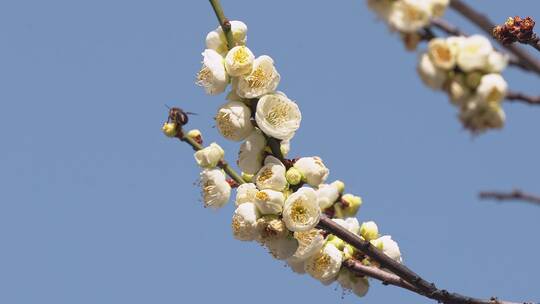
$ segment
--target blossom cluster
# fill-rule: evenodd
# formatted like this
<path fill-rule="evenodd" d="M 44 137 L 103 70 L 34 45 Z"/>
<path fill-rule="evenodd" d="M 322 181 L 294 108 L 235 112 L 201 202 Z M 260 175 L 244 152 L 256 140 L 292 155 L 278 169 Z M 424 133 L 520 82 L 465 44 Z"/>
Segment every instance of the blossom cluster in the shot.
<path fill-rule="evenodd" d="M 367 0 L 368 7 L 376 13 L 378 17 L 386 22 L 392 30 L 399 32 L 407 45 L 412 44 L 412 50 L 420 39 L 418 31 L 429 25 L 430 21 L 433 17 L 441 17 L 445 13 L 446 9 L 449 4 L 449 0 Z"/>
<path fill-rule="evenodd" d="M 237 161 L 244 183 L 236 184 L 227 179 L 225 172 L 221 169 L 225 152 L 218 144 L 213 143 L 195 152 L 194 157 L 201 169 L 200 180 L 204 205 L 211 208 L 222 208 L 230 199 L 232 188 L 236 188 L 235 207 L 231 225 L 233 236 L 240 241 L 256 241 L 266 248 L 274 258 L 285 261 L 294 272 L 308 274 L 326 285 L 338 281 L 343 288 L 361 296 L 367 293 L 369 286 L 368 280 L 341 267 L 344 259 L 353 258 L 367 265 L 378 266 L 375 262 L 332 234 L 317 228 L 320 218 L 324 214 L 340 225 L 372 244 L 397 261 L 401 262 L 401 254 L 397 244 L 389 235 L 381 236 L 375 221 L 361 223 L 355 217 L 362 203 L 361 197 L 343 192 L 346 186 L 340 181 L 327 182 L 329 170 L 320 157 L 314 156 L 286 159 L 290 149 L 290 142 L 299 127 L 302 118 L 298 105 L 277 89 L 280 80 L 280 76 L 271 57 L 264 55 L 256 57 L 246 45 L 247 26 L 239 21 L 231 21 L 234 44 L 229 49 L 226 36 L 220 27 L 207 35 L 202 67 L 197 76 L 197 84 L 203 87 L 208 94 L 216 95 L 231 87 L 224 104 L 220 106 L 215 117 L 217 129 L 224 138 L 241 143 Z M 176 126 L 166 123 L 163 130 L 166 135 L 174 136 Z M 185 136 L 200 136 L 199 132 L 191 131 Z M 277 143 L 278 149 L 271 149 L 272 142 Z"/>
<path fill-rule="evenodd" d="M 504 70 L 508 63 L 508 57 L 494 50 L 488 39 L 480 35 L 474 35 L 469 37 L 455 36 L 445 38 L 435 38 L 430 41 L 426 52 L 420 56 L 417 70 L 424 83 L 433 89 L 446 91 L 450 100 L 460 111 L 459 117 L 464 127 L 474 133 L 480 133 L 489 129 L 503 128 L 505 117 L 501 104 L 506 95 L 508 85 L 500 73 Z"/>

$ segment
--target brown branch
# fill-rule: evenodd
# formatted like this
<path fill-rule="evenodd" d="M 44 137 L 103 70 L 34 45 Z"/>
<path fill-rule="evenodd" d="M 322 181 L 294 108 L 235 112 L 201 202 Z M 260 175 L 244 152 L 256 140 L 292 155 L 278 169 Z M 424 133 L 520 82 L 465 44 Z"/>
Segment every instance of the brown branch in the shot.
<path fill-rule="evenodd" d="M 394 274 L 376 267 L 364 265 L 360 262 L 352 259 L 348 259 L 343 262 L 342 266 L 354 273 L 358 275 L 370 277 L 379 280 L 385 285 L 391 285 L 403 288 L 418 294 L 435 300 L 441 303 L 451 303 L 456 304 L 460 303 L 475 304 L 519 304 L 513 302 L 503 301 L 496 298 L 484 299 L 478 299 L 465 296 L 455 293 L 450 293 L 445 290 L 438 290 L 437 292 L 430 294 L 425 294 L 413 285 L 405 281 L 398 276 Z"/>
<path fill-rule="evenodd" d="M 477 299 L 438 289 L 435 284 L 428 282 L 406 266 L 392 259 L 374 246 L 369 242 L 364 240 L 357 235 L 349 231 L 326 216 L 322 214 L 318 227 L 336 236 L 354 247 L 373 260 L 381 265 L 381 268 L 387 269 L 400 278 L 400 283 L 407 282 L 403 287 L 406 288 L 411 286 L 415 288 L 415 292 L 430 298 L 435 299 L 441 302 L 449 304 L 500 304 L 509 302 L 499 301 L 495 298 L 488 300 Z"/>
<path fill-rule="evenodd" d="M 506 96 L 506 100 L 509 102 L 518 102 L 525 103 L 531 105 L 540 105 L 540 96 L 533 96 L 527 95 L 521 92 L 509 91 Z"/>
<path fill-rule="evenodd" d="M 479 192 L 479 199 L 491 199 L 499 201 L 510 201 L 514 200 L 527 202 L 535 204 L 540 204 L 540 196 L 537 196 L 525 193 L 517 189 L 507 193 L 503 192 L 491 191 Z"/>
<path fill-rule="evenodd" d="M 450 7 L 452 8 L 476 25 L 489 35 L 492 35 L 492 31 L 495 25 L 488 17 L 478 12 L 461 0 L 451 0 Z M 507 45 L 502 44 L 502 46 L 518 57 L 522 64 L 526 65 L 535 72 L 540 75 L 540 61 L 534 57 L 524 50 L 513 44 Z"/>

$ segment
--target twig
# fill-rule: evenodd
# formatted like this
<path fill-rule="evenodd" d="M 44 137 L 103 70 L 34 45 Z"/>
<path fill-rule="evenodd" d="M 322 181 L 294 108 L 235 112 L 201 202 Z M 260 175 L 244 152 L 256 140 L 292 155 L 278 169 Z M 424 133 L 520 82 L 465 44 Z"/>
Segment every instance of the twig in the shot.
<path fill-rule="evenodd" d="M 535 21 L 532 17 L 527 17 L 523 18 L 519 16 L 509 17 L 504 24 L 498 25 L 493 28 L 492 33 L 494 38 L 504 45 L 509 45 L 516 42 L 529 45 L 540 51 L 540 38 L 534 33 Z"/>
<path fill-rule="evenodd" d="M 418 288 L 400 278 L 400 277 L 394 274 L 376 267 L 363 265 L 361 262 L 351 259 L 349 259 L 344 261 L 342 265 L 353 273 L 363 276 L 367 276 L 378 280 L 387 285 L 391 285 L 403 288 L 418 294 L 435 300 L 441 303 L 452 303 L 459 304 L 457 303 L 469 304 L 519 304 L 513 302 L 503 301 L 496 298 L 486 299 L 478 299 L 465 296 L 455 293 L 450 293 L 444 290 L 439 290 L 435 293 L 429 294 L 422 293 Z"/>
<path fill-rule="evenodd" d="M 540 204 L 540 196 L 530 195 L 532 194 L 527 194 L 521 191 L 516 189 L 509 193 L 492 191 L 480 192 L 478 196 L 482 199 L 491 199 L 499 201 L 517 200 L 531 203 L 536 204 Z"/>
<path fill-rule="evenodd" d="M 488 17 L 478 12 L 468 5 L 461 0 L 451 0 L 450 7 L 455 10 L 475 24 L 485 32 L 491 36 L 492 35 L 492 31 L 495 25 Z M 518 57 L 522 63 L 526 65 L 535 72 L 540 75 L 540 61 L 532 56 L 527 52 L 520 48 L 516 45 L 510 44 L 512 45 L 501 45 L 507 49 Z"/>
<path fill-rule="evenodd" d="M 231 26 L 230 22 L 225 16 L 219 0 L 209 0 L 212 7 L 215 13 L 219 23 L 226 37 L 227 41 L 228 49 L 230 49 L 234 47 L 234 42 L 233 35 L 231 31 Z"/>
<path fill-rule="evenodd" d="M 506 100 L 510 102 L 518 102 L 525 103 L 531 105 L 540 105 L 540 96 L 533 96 L 527 95 L 521 92 L 509 91 L 506 96 Z"/>

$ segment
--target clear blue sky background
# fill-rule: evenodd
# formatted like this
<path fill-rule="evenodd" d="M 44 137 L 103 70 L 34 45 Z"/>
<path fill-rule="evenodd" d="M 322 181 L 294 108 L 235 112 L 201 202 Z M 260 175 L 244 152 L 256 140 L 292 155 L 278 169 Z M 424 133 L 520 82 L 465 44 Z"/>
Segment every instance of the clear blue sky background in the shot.
<path fill-rule="evenodd" d="M 0 303 L 252 303 L 275 303 L 280 296 L 283 303 L 432 303 L 411 293 L 374 282 L 365 300 L 350 296 L 340 300 L 341 292 L 288 270 L 256 244 L 234 241 L 229 230 L 232 205 L 216 212 L 202 208 L 196 183 L 198 172 L 188 146 L 164 137 L 159 129 L 166 116 L 165 103 L 199 113 L 189 126 L 203 129 L 207 142 L 218 140 L 227 148 L 228 159 L 232 161 L 239 146 L 220 139 L 211 119 L 224 96 L 210 97 L 194 84 L 194 75 L 198 71 L 206 33 L 217 25 L 208 1 L 130 1 L 4 0 L 0 2 L 0 135 L 2 140 L 0 163 Z M 508 120 L 504 130 L 473 138 L 463 131 L 445 95 L 425 88 L 415 73 L 416 54 L 405 52 L 397 36 L 389 34 L 385 25 L 378 21 L 362 1 L 242 1 L 223 0 L 227 16 L 248 23 L 250 48 L 257 54 L 272 55 L 283 78 L 279 88 L 299 103 L 304 119 L 292 145 L 292 156 L 320 155 L 331 169 L 331 179 L 343 179 L 348 190 L 365 198 L 359 219 L 377 221 L 383 233 L 391 234 L 401 246 L 406 264 L 442 287 L 480 297 L 496 295 L 509 300 L 540 300 L 538 241 L 540 207 L 518 203 L 500 204 L 478 201 L 475 194 L 482 189 L 509 190 L 516 186 L 540 194 L 539 136 L 540 108 L 505 103 Z M 502 21 L 509 15 L 540 13 L 539 1 L 468 1 L 476 7 L 484 7 L 494 19 Z M 537 94 L 539 77 L 509 69 L 504 74 L 513 88 Z M 447 17 L 470 32 L 479 32 L 451 12 Z"/>

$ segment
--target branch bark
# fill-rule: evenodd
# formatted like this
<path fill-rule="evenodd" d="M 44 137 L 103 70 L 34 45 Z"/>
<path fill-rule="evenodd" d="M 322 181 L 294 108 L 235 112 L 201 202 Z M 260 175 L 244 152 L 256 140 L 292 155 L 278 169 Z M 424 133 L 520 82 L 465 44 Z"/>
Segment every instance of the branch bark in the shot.
<path fill-rule="evenodd" d="M 480 28 L 491 37 L 492 31 L 495 25 L 488 17 L 478 12 L 461 0 L 451 0 L 450 7 L 455 10 Z M 509 45 L 504 45 L 500 44 L 505 48 L 518 57 L 521 62 L 529 67 L 535 72 L 540 75 L 540 61 L 518 46 L 513 44 Z"/>
<path fill-rule="evenodd" d="M 228 48 L 229 49 L 233 48 L 234 46 L 234 42 L 233 35 L 231 31 L 231 25 L 229 20 L 225 17 L 221 4 L 219 0 L 209 0 L 212 7 L 215 13 L 219 23 L 226 37 Z"/>
<path fill-rule="evenodd" d="M 531 105 L 540 105 L 540 96 L 533 96 L 527 95 L 521 92 L 509 91 L 506 96 L 507 101 L 512 102 L 518 102 L 525 103 Z"/>
<path fill-rule="evenodd" d="M 479 199 L 490 199 L 500 201 L 510 201 L 514 200 L 527 202 L 540 205 L 540 196 L 537 196 L 525 193 L 517 189 L 507 193 L 505 192 L 491 191 L 479 192 Z"/>
<path fill-rule="evenodd" d="M 406 289 L 410 291 L 442 303 L 463 304 L 518 304 L 518 303 L 499 300 L 497 298 L 483 299 L 478 299 L 465 296 L 455 293 L 450 293 L 445 290 L 440 290 L 437 292 L 430 294 L 426 294 L 422 292 L 415 286 L 405 281 L 398 276 L 394 274 L 376 267 L 363 265 L 361 262 L 351 259 L 349 259 L 344 261 L 342 265 L 350 271 L 356 274 L 373 278 L 378 280 L 387 285 L 391 285 Z"/>

